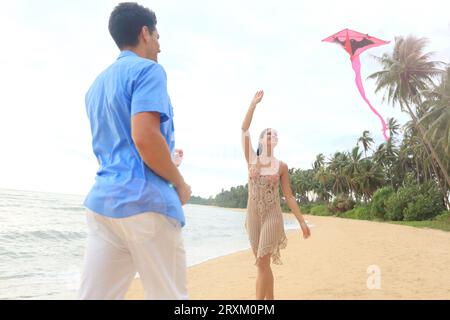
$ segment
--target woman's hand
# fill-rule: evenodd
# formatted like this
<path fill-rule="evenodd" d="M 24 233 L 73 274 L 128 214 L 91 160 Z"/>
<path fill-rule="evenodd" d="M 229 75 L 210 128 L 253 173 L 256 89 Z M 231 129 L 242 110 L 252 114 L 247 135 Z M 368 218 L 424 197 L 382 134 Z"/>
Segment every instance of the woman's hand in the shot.
<path fill-rule="evenodd" d="M 261 102 L 262 99 L 264 95 L 264 91 L 262 90 L 258 91 L 257 91 L 252 101 L 252 105 L 255 106 L 260 102 Z"/>
<path fill-rule="evenodd" d="M 175 149 L 174 152 L 173 157 L 173 161 L 174 163 L 177 167 L 181 165 L 183 158 L 183 156 L 184 154 L 182 149 Z"/>
<path fill-rule="evenodd" d="M 310 230 L 305 221 L 302 221 L 300 224 L 300 226 L 302 230 L 303 234 L 303 238 L 306 239 L 308 239 L 311 235 L 311 234 Z"/>
<path fill-rule="evenodd" d="M 255 94 L 251 102 L 248 110 L 243 122 L 242 127 L 242 131 L 246 131 L 249 129 L 253 116 L 253 114 L 257 104 L 261 101 L 264 95 L 264 90 L 260 90 L 255 93 Z"/>

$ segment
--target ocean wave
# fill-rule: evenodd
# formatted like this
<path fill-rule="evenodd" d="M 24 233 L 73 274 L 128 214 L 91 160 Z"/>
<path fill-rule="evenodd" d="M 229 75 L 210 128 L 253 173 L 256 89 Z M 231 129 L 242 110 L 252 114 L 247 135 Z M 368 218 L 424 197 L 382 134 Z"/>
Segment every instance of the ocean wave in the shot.
<path fill-rule="evenodd" d="M 56 207 L 48 206 L 50 207 L 45 207 L 54 210 L 72 211 L 85 211 L 86 209 L 85 207 L 81 206 L 62 206 Z"/>
<path fill-rule="evenodd" d="M 31 240 L 35 239 L 42 240 L 55 240 L 53 241 L 62 240 L 70 240 L 83 239 L 87 237 L 87 232 L 63 231 L 54 230 L 50 229 L 51 230 L 39 230 L 33 231 L 15 232 L 11 232 L 0 234 L 0 242 L 5 240 L 9 242 L 19 240 Z"/>
<path fill-rule="evenodd" d="M 42 273 L 34 273 L 20 274 L 16 273 L 16 274 L 8 276 L 0 276 L 0 280 L 4 280 L 19 279 L 33 278 L 40 277 L 46 274 Z"/>

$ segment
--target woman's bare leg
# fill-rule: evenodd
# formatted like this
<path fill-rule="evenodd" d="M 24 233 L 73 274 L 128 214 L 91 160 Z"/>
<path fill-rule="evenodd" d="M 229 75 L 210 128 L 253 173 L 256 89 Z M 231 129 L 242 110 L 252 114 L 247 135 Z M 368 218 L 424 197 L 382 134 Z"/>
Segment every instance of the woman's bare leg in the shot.
<path fill-rule="evenodd" d="M 269 299 L 273 299 L 273 290 L 274 286 L 273 282 L 274 282 L 272 271 L 270 267 L 270 261 L 271 253 L 265 256 L 258 259 L 257 266 L 258 270 L 257 274 L 256 287 L 256 299 L 259 300 Z"/>
<path fill-rule="evenodd" d="M 268 300 L 274 300 L 274 279 L 273 275 L 272 270 L 269 263 L 268 274 L 268 286 L 267 286 L 265 299 Z"/>

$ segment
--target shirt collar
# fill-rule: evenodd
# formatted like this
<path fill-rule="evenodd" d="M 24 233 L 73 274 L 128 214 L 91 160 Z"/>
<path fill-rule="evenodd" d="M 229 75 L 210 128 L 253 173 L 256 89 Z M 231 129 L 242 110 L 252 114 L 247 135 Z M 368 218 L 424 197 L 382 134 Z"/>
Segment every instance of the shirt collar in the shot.
<path fill-rule="evenodd" d="M 130 56 L 138 56 L 137 54 L 129 50 L 125 50 L 121 52 L 118 58 L 119 59 Z"/>

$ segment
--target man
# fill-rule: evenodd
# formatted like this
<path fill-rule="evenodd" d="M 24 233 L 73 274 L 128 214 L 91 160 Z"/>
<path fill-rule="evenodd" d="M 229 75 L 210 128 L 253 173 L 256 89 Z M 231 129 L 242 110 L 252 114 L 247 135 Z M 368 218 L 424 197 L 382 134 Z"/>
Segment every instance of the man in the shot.
<path fill-rule="evenodd" d="M 135 3 L 121 3 L 112 12 L 109 22 L 110 34 L 121 51 L 117 61 L 99 75 L 90 88 L 86 96 L 86 107 L 93 139 L 92 146 L 100 166 L 95 183 L 85 200 L 89 233 L 83 274 L 79 294 L 80 299 L 123 299 L 137 271 L 144 287 L 146 299 L 187 299 L 185 251 L 181 236 L 181 228 L 186 223 L 182 207 L 189 199 L 191 191 L 171 158 L 175 144 L 172 106 L 167 91 L 167 80 L 165 70 L 156 62 L 160 50 L 156 17 L 154 12 Z"/>

